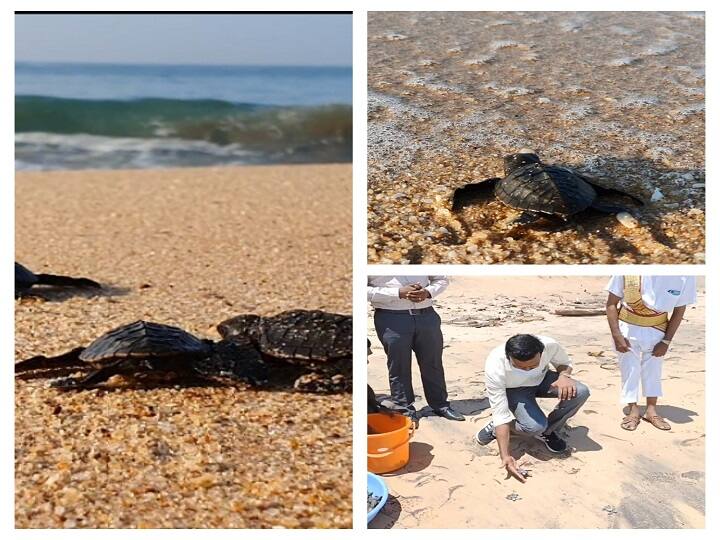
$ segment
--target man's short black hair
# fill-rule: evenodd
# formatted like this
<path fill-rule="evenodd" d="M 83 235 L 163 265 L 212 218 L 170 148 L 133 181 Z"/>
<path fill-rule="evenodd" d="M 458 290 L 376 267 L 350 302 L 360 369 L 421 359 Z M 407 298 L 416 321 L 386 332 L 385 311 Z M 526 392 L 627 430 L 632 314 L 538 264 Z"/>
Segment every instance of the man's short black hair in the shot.
<path fill-rule="evenodd" d="M 544 350 L 544 345 L 536 336 L 528 334 L 520 334 L 512 336 L 506 343 L 505 351 L 508 358 L 520 361 L 528 361 Z"/>

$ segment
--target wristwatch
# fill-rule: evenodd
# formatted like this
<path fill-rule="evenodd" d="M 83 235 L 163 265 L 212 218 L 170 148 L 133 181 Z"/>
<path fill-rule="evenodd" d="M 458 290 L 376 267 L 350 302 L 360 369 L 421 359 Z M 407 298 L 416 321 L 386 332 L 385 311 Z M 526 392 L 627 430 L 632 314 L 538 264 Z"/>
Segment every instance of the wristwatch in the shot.
<path fill-rule="evenodd" d="M 671 340 L 667 339 L 662 339 L 661 342 L 669 346 L 671 344 Z"/>

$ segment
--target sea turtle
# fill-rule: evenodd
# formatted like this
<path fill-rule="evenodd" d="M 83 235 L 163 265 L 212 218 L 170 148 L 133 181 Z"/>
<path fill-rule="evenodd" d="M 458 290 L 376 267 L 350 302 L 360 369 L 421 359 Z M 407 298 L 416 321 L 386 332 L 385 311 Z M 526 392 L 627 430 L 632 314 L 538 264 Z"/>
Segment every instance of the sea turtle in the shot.
<path fill-rule="evenodd" d="M 328 392 L 351 390 L 352 359 L 352 316 L 343 315 L 316 310 L 289 310 L 267 318 L 256 315 L 240 315 L 221 322 L 218 326 L 218 330 L 225 340 L 248 342 L 253 344 L 266 361 L 273 364 L 271 372 L 279 368 L 278 362 L 296 366 L 304 372 L 294 382 L 294 388 L 304 391 Z"/>
<path fill-rule="evenodd" d="M 267 379 L 267 367 L 257 350 L 247 342 L 214 341 L 198 338 L 177 327 L 145 321 L 139 321 L 120 326 L 104 334 L 85 347 L 80 347 L 55 357 L 36 356 L 15 364 L 15 375 L 40 370 L 53 374 L 59 370 L 72 371 L 91 369 L 90 373 L 80 377 L 70 377 L 53 381 L 52 386 L 63 389 L 81 389 L 92 388 L 116 375 L 174 374 L 186 378 L 237 380 L 247 381 L 254 385 L 263 385 Z"/>
<path fill-rule="evenodd" d="M 456 190 L 453 196 L 453 210 L 458 210 L 469 202 L 489 193 L 493 190 L 495 197 L 509 207 L 522 210 L 523 214 L 514 222 L 523 225 L 533 223 L 545 215 L 554 215 L 566 220 L 571 216 L 589 208 L 608 213 L 633 212 L 630 208 L 601 201 L 600 197 L 604 195 L 616 195 L 628 197 L 642 205 L 642 201 L 634 196 L 619 190 L 602 186 L 586 176 L 567 168 L 543 164 L 538 155 L 531 150 L 523 149 L 518 153 L 509 155 L 504 158 L 504 178 L 492 178 L 478 183 L 468 184 Z"/>
<path fill-rule="evenodd" d="M 78 278 L 49 274 L 36 274 L 31 271 L 20 263 L 15 262 L 15 297 L 18 298 L 28 294 L 31 288 L 36 285 L 62 286 L 84 288 L 99 289 L 103 288 L 100 284 L 87 278 Z"/>

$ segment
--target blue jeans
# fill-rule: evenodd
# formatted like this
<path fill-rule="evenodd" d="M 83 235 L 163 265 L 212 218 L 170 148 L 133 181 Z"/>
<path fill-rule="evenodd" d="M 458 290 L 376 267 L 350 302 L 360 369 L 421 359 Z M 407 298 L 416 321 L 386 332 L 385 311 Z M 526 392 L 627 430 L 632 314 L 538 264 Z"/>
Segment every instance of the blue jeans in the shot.
<path fill-rule="evenodd" d="M 583 383 L 576 381 L 576 396 L 571 399 L 560 401 L 547 417 L 538 404 L 536 398 L 558 398 L 557 389 L 550 386 L 560 377 L 556 371 L 549 370 L 542 381 L 538 386 L 528 387 L 508 388 L 506 392 L 509 406 L 515 417 L 513 432 L 530 436 L 546 435 L 555 432 L 564 427 L 567 421 L 577 413 L 590 396 L 589 388 Z M 488 442 L 495 438 L 495 427 L 492 421 L 476 435 L 481 441 Z"/>

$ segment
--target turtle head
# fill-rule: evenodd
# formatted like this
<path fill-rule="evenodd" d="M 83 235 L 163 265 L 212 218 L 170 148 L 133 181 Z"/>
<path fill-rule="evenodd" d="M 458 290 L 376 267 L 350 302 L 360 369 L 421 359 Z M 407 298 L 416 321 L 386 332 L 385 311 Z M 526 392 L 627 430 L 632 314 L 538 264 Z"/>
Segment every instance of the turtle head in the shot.
<path fill-rule="evenodd" d="M 531 164 L 540 163 L 540 157 L 530 149 L 522 149 L 517 153 L 509 155 L 504 158 L 504 172 L 506 176 L 518 168 Z"/>
<path fill-rule="evenodd" d="M 261 317 L 254 314 L 244 314 L 226 320 L 220 323 L 217 327 L 218 332 L 226 340 L 235 338 L 242 339 L 248 339 L 252 341 L 256 341 L 259 334 L 259 325 Z"/>
<path fill-rule="evenodd" d="M 268 377 L 268 369 L 257 349 L 249 340 L 225 340 L 212 344 L 212 355 L 195 368 L 206 376 L 218 377 L 248 382 L 254 386 L 261 386 L 267 383 Z"/>

